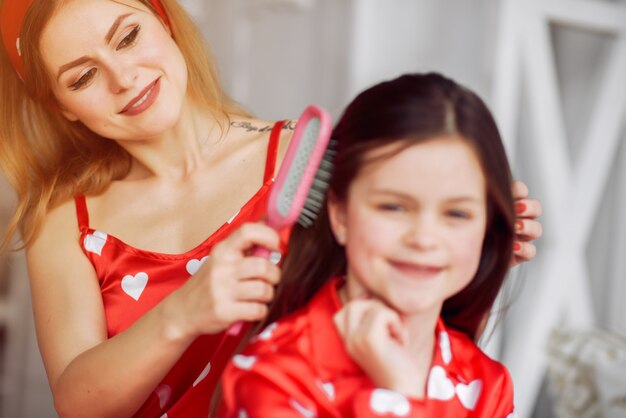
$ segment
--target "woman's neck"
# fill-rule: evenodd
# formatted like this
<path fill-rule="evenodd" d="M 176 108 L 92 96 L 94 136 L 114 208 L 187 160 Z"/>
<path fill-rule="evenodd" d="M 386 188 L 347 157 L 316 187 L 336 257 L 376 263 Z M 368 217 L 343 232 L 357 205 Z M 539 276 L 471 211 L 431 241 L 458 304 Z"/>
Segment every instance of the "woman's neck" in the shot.
<path fill-rule="evenodd" d="M 134 158 L 133 166 L 129 178 L 139 179 L 143 178 L 156 177 L 173 181 L 183 181 L 205 165 L 208 160 L 207 155 L 213 152 L 218 145 L 222 132 L 220 121 L 216 120 L 209 112 L 187 101 L 183 106 L 180 117 L 175 125 L 157 137 L 144 140 L 132 140 L 119 142 Z"/>

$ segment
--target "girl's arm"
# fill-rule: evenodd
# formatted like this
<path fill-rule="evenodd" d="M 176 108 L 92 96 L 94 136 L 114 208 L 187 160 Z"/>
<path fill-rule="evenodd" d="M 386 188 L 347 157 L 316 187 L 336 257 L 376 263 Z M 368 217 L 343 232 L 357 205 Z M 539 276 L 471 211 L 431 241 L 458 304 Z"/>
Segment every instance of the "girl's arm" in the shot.
<path fill-rule="evenodd" d="M 244 251 L 253 243 L 276 249 L 279 239 L 272 230 L 261 225 L 246 225 L 215 247 L 210 260 L 200 269 L 195 278 L 170 295 L 126 330 L 113 338 L 107 339 L 104 310 L 98 281 L 91 265 L 79 247 L 73 202 L 68 202 L 48 214 L 40 234 L 27 252 L 33 304 L 38 341 L 57 410 L 61 417 L 84 416 L 130 416 L 139 408 L 193 340 L 200 334 L 220 332 L 235 321 L 262 319 L 266 312 L 265 303 L 273 297 L 273 287 L 279 276 L 277 267 L 258 257 L 243 258 Z"/>

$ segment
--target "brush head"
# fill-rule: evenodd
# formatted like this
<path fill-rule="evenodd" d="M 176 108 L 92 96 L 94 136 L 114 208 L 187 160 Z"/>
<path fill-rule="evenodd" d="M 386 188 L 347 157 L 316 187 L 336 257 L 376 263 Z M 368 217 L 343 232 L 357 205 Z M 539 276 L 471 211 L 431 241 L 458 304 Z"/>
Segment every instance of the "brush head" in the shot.
<path fill-rule="evenodd" d="M 310 225 L 317 215 L 322 206 L 332 167 L 332 150 L 328 147 L 332 128 L 330 115 L 321 108 L 314 106 L 308 106 L 299 118 L 284 159 L 269 197 L 267 223 L 276 229 L 280 229 L 292 226 L 296 221 L 305 227 Z"/>

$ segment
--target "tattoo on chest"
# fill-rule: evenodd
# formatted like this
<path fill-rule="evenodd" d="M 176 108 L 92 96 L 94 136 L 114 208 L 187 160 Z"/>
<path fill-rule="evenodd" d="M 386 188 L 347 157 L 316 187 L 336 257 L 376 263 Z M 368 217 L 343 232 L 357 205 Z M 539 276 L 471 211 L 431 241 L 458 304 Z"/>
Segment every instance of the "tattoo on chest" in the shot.
<path fill-rule="evenodd" d="M 255 125 L 249 122 L 245 121 L 233 121 L 229 124 L 234 128 L 241 128 L 246 130 L 246 132 L 267 132 L 272 130 L 274 124 L 261 126 L 259 125 Z M 282 128 L 284 130 L 294 130 L 297 121 L 290 120 L 286 121 Z"/>

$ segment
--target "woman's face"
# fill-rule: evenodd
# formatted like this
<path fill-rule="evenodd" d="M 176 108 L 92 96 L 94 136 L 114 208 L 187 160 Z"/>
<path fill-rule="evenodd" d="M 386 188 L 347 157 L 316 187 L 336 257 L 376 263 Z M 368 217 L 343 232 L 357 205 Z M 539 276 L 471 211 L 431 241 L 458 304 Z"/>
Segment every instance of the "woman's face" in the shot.
<path fill-rule="evenodd" d="M 429 140 L 409 147 L 394 155 L 366 165 L 351 184 L 346 203 L 328 202 L 333 229 L 338 241 L 345 246 L 348 263 L 347 280 L 349 296 L 354 297 L 365 293 L 378 298 L 404 314 L 430 313 L 438 315 L 444 301 L 464 288 L 474 277 L 479 264 L 486 227 L 486 185 L 482 169 L 473 150 L 462 137 L 451 136 Z M 397 143 L 370 152 L 384 154 L 395 148 Z"/>
<path fill-rule="evenodd" d="M 90 129 L 102 136 L 121 141 L 150 138 L 173 126 L 178 120 L 185 97 L 187 86 L 187 67 L 179 49 L 162 21 L 137 0 L 104 1 L 100 0 L 70 0 L 63 3 L 44 28 L 40 42 L 43 60 L 51 78 L 52 90 L 64 115 L 71 121 L 79 120 Z"/>

